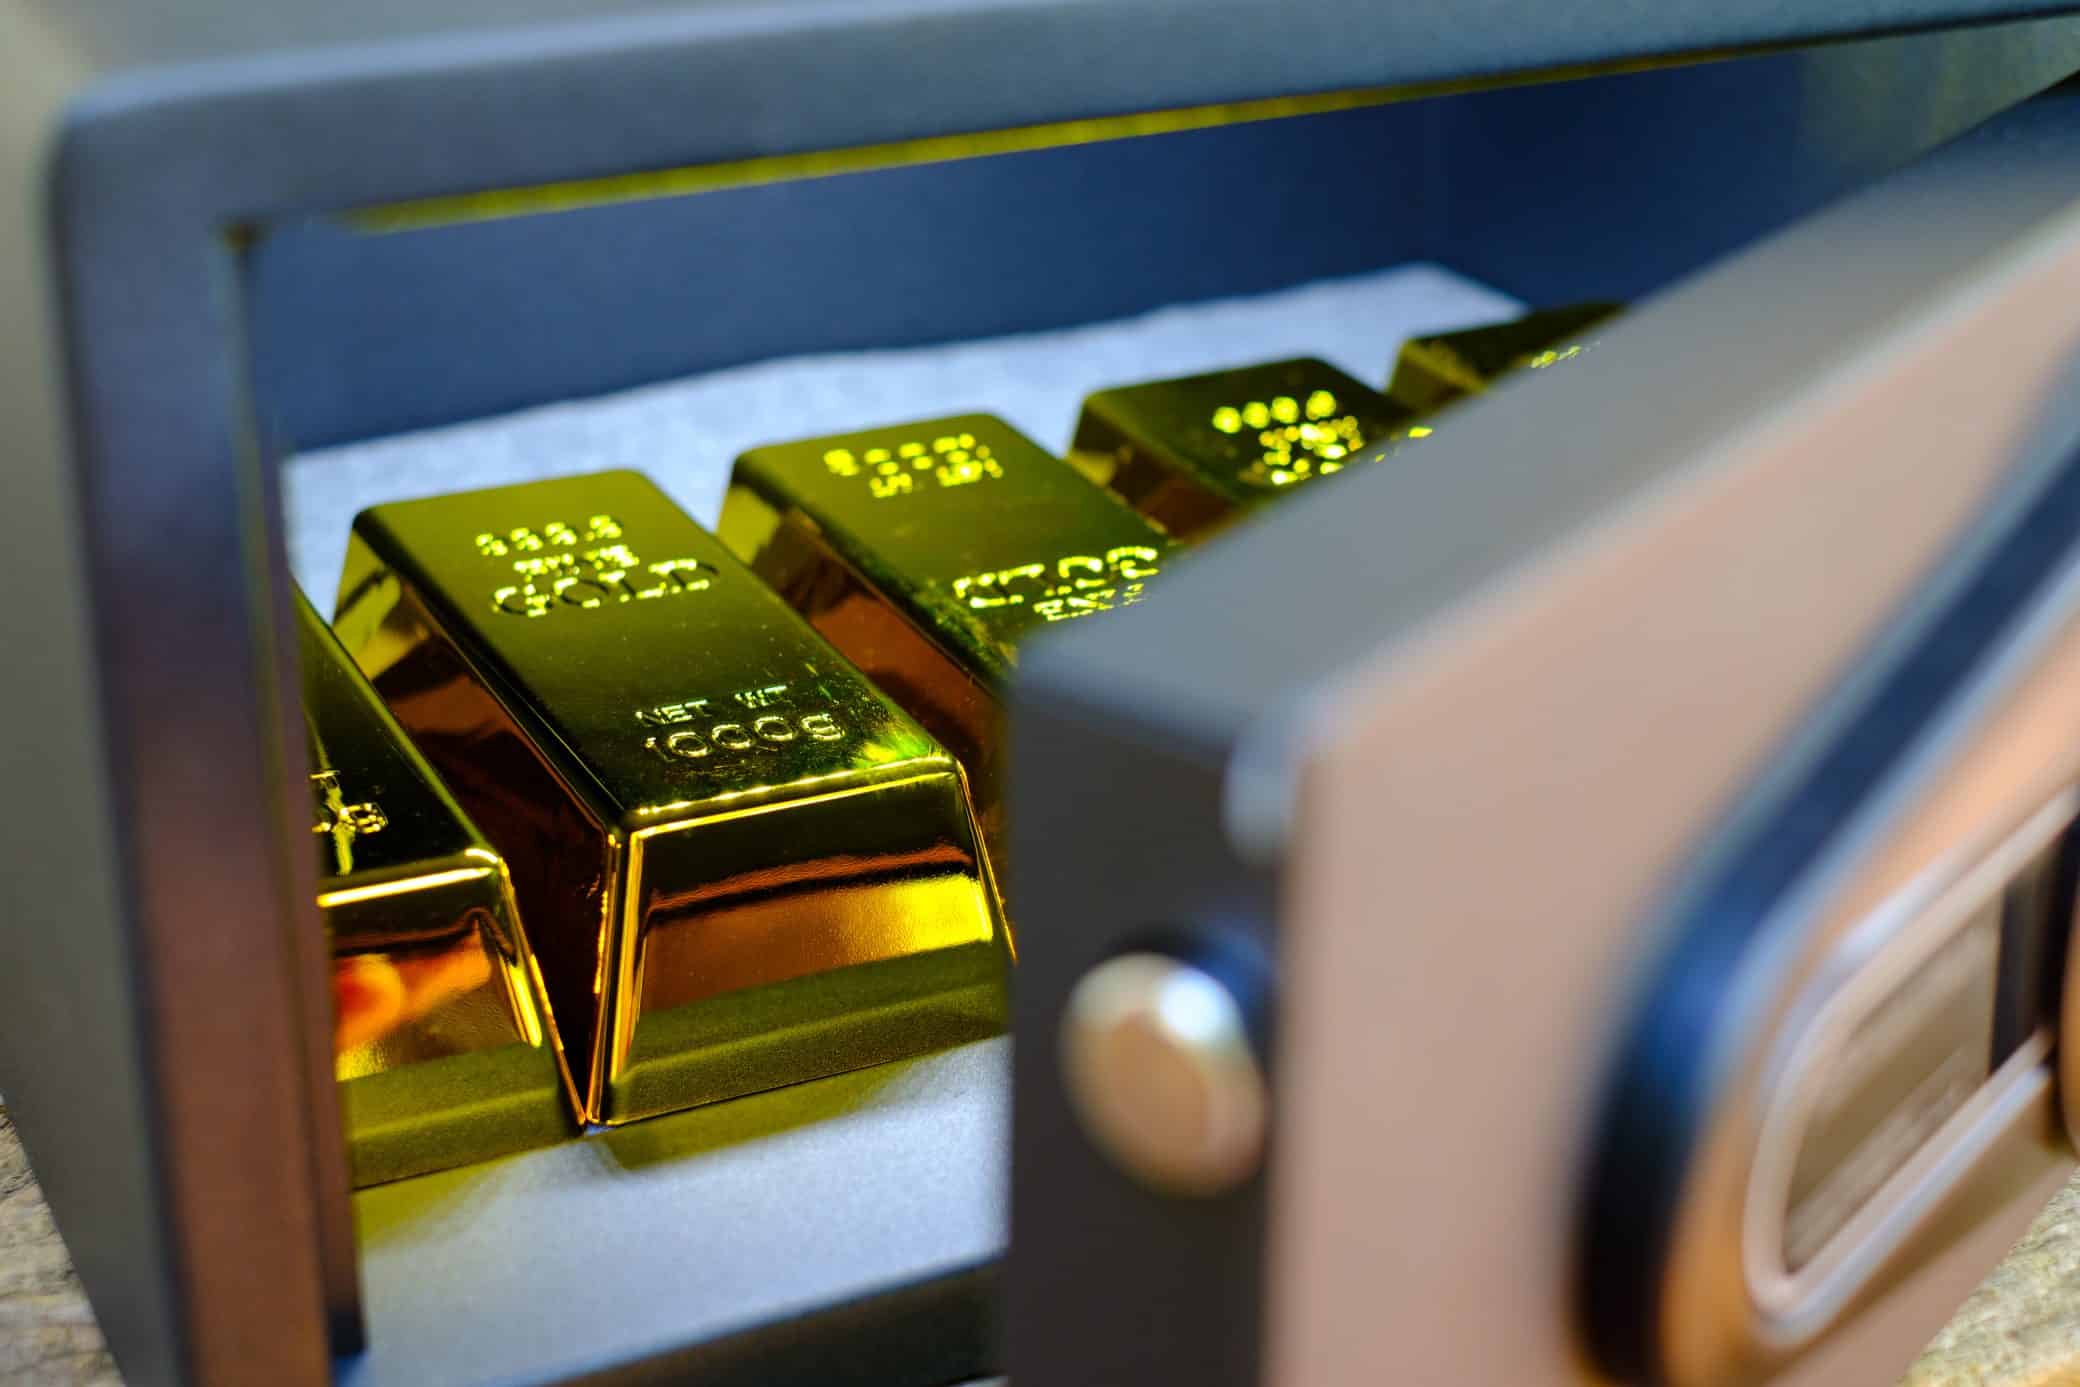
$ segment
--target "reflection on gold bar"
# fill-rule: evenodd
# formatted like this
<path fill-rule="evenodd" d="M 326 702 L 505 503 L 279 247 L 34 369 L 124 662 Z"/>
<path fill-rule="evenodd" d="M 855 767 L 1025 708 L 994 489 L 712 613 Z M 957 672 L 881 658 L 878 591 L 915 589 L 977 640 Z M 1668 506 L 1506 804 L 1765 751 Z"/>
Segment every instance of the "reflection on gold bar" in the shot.
<path fill-rule="evenodd" d="M 1427 414 L 1463 396 L 1481 393 L 1510 371 L 1542 368 L 1574 359 L 1594 344 L 1583 336 L 1621 310 L 1616 303 L 1593 302 L 1541 310 L 1506 322 L 1408 340 L 1400 350 L 1388 388 L 1389 397 L 1412 414 Z"/>
<path fill-rule="evenodd" d="M 588 1117 L 615 1123 L 872 1064 L 993 1033 L 1002 1028 L 1005 937 L 955 761 L 644 477 L 621 471 L 381 506 L 356 518 L 336 626 L 349 649 L 508 864 Z"/>
<path fill-rule="evenodd" d="M 1018 644 L 1035 630 L 1137 603 L 1166 561 L 1170 538 L 997 418 L 975 414 L 757 448 L 738 458 L 719 527 L 725 543 L 964 760 L 991 846 L 1001 843 L 1001 773 L 997 758 L 997 688 L 1015 661 Z"/>
<path fill-rule="evenodd" d="M 1069 458 L 1075 465 L 1181 539 L 1196 538 L 1259 504 L 1340 469 L 1358 452 L 1409 428 L 1415 416 L 1323 361 L 1296 359 L 1098 391 L 1085 400 Z"/>
<path fill-rule="evenodd" d="M 504 866 L 451 799 L 310 605 L 299 594 L 296 602 L 312 767 L 313 839 L 319 855 L 319 905 L 332 940 L 337 1073 L 343 1087 L 353 1178 L 360 1186 L 460 1165 L 563 1139 L 575 1131 L 553 1029 L 548 1025 Z"/>

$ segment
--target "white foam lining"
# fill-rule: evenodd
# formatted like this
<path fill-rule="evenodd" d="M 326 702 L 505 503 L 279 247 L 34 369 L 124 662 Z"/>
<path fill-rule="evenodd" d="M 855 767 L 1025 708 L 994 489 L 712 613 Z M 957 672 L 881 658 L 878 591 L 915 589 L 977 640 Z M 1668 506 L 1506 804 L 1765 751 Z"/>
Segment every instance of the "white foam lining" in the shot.
<path fill-rule="evenodd" d="M 1099 388 L 1295 356 L 1319 356 L 1367 383 L 1380 384 L 1404 337 L 1501 319 L 1522 310 L 1517 301 L 1437 265 L 1414 264 L 1265 294 L 1177 306 L 1096 325 L 931 347 L 780 359 L 445 427 L 304 453 L 289 460 L 283 484 L 290 566 L 322 611 L 330 608 L 353 514 L 369 504 L 624 466 L 646 472 L 705 525 L 715 522 L 732 459 L 750 446 L 955 413 L 999 414 L 1053 452 L 1066 448 L 1082 397 Z"/>

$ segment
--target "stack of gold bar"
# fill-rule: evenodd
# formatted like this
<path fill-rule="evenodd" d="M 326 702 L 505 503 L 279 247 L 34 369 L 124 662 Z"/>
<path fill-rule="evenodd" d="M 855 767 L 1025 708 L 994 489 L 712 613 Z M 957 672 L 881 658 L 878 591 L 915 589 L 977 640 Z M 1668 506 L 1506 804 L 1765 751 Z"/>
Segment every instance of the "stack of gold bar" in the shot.
<path fill-rule="evenodd" d="M 469 1162 L 560 1139 L 574 1131 L 555 1033 L 541 1004 L 541 982 L 514 904 L 505 865 L 451 798 L 307 602 L 297 600 L 314 800 L 313 838 L 319 855 L 319 905 L 332 940 L 337 1075 L 342 1084 L 353 1178 L 366 1185 Z"/>
<path fill-rule="evenodd" d="M 1542 369 L 1575 359 L 1594 344 L 1591 331 L 1619 313 L 1619 304 L 1591 302 L 1540 310 L 1506 322 L 1411 339 L 1400 349 L 1387 390 L 1391 400 L 1414 415 L 1427 415 L 1456 400 L 1485 391 L 1498 380 L 1514 371 Z"/>
<path fill-rule="evenodd" d="M 997 418 L 974 414 L 752 449 L 737 460 L 719 526 L 724 542 L 818 629 L 946 742 L 966 764 L 988 840 L 1002 844 L 1002 771 L 997 748 L 998 694 L 1022 640 L 1043 627 L 1128 607 L 1141 601 L 1171 553 L 1171 537 Z"/>
<path fill-rule="evenodd" d="M 302 609 L 324 909 L 333 937 L 339 1040 L 356 1179 L 365 1184 L 554 1140 L 585 1123 L 617 1123 L 918 1053 L 1000 1031 L 1010 942 L 997 885 L 1004 831 L 999 694 L 1024 642 L 1043 628 L 1136 605 L 1186 542 L 1277 498 L 1430 434 L 1429 413 L 1511 371 L 1571 359 L 1608 306 L 1590 305 L 1408 343 L 1385 396 L 1317 359 L 1290 360 L 1099 391 L 1085 400 L 1070 459 L 1056 459 L 994 416 L 952 417 L 756 448 L 737 459 L 716 537 L 699 528 L 642 476 L 614 472 L 381 506 L 356 518 L 333 637 Z"/>
<path fill-rule="evenodd" d="M 608 473 L 376 507 L 356 519 L 335 628 L 406 729 L 507 862 L 587 1121 L 614 1123 L 868 1065 L 994 1033 L 1003 1027 L 1006 937 L 957 764 L 933 739 L 642 476 Z"/>

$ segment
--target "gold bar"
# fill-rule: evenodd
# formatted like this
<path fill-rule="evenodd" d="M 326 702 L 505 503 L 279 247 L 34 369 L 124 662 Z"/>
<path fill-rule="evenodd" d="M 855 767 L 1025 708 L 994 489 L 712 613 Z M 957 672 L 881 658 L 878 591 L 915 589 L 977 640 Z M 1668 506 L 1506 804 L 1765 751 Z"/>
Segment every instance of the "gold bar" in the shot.
<path fill-rule="evenodd" d="M 1085 399 L 1069 461 L 1180 539 L 1196 539 L 1269 500 L 1342 469 L 1357 453 L 1410 428 L 1416 416 L 1336 368 L 1316 359 L 1295 359 L 1102 390 Z"/>
<path fill-rule="evenodd" d="M 954 751 L 965 764 L 988 842 L 995 851 L 1003 842 L 997 692 L 1026 636 L 1053 623 L 1084 618 L 1139 602 L 1173 547 L 1169 537 L 997 418 L 973 414 L 756 448 L 737 459 L 719 526 L 724 542 Z"/>
<path fill-rule="evenodd" d="M 309 603 L 296 595 L 311 764 L 312 834 L 319 861 L 318 902 L 332 941 L 336 1070 L 342 1089 L 354 1183 L 361 1186 L 466 1164 L 574 1135 L 566 1077 L 513 899 L 505 866 L 450 797 Z"/>
<path fill-rule="evenodd" d="M 865 1066 L 994 1033 L 1004 1025 L 1005 936 L 955 761 L 642 475 L 612 472 L 375 507 L 356 518 L 335 627 L 385 699 L 508 863 L 587 1117 L 610 1124 Z"/>
<path fill-rule="evenodd" d="M 1575 358 L 1594 345 L 1590 332 L 1620 311 L 1621 304 L 1591 302 L 1540 310 L 1506 322 L 1408 340 L 1400 350 L 1388 387 L 1388 396 L 1414 415 L 1426 415 L 1457 399 L 1485 391 L 1501 377 L 1515 370 L 1546 368 Z"/>

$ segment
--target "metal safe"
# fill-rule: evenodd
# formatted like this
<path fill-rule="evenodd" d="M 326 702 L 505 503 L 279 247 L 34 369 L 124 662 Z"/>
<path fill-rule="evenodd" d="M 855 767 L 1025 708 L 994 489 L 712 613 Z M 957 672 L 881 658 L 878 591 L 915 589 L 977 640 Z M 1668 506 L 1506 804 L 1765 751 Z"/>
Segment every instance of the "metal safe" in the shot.
<path fill-rule="evenodd" d="M 1144 1384 L 1891 1382 L 2074 1166 L 2065 976 L 2080 768 L 2080 86 L 2080 25 L 2055 4 L 1420 5 L 1392 0 L 944 0 L 368 4 L 0 0 L 1 398 L 9 424 L 0 691 L 0 1081 L 118 1362 L 136 1382 L 239 1384 L 603 1381 Z M 1144 603 L 1036 644 L 1011 685 L 1006 816 L 1019 942 L 1009 1035 L 547 1145 L 497 1162 L 349 1190 L 311 867 L 282 477 L 289 456 L 784 357 L 967 342 L 1303 284 L 1413 261 L 1440 263 L 1527 302 L 1625 301 L 1589 354 L 1463 402 L 1419 453 L 1292 496 L 1195 550 Z M 1134 1119 L 1182 1092 L 1204 1120 L 1181 1151 Z"/>

